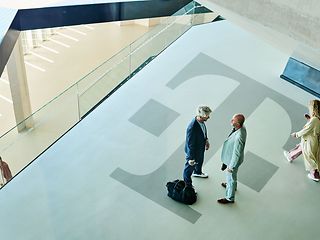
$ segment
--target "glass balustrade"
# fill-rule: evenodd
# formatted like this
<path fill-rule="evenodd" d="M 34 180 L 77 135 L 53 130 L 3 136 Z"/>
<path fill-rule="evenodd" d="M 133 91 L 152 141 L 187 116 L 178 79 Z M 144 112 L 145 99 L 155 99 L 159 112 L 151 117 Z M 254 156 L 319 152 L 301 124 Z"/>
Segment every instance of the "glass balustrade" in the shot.
<path fill-rule="evenodd" d="M 182 35 L 195 24 L 212 21 L 214 17 L 205 17 L 202 15 L 211 13 L 194 14 L 199 5 L 192 2 L 171 17 L 160 18 L 158 24 L 140 38 L 122 50 L 110 59 L 102 64 L 33 114 L 6 133 L 0 137 L 0 150 L 3 161 L 9 164 L 12 174 L 15 175 L 24 169 L 35 159 L 92 110 L 95 106 L 109 95 L 119 86 L 129 79 L 147 63 L 161 52 Z M 0 177 L 0 184 L 4 184 L 6 180 Z"/>

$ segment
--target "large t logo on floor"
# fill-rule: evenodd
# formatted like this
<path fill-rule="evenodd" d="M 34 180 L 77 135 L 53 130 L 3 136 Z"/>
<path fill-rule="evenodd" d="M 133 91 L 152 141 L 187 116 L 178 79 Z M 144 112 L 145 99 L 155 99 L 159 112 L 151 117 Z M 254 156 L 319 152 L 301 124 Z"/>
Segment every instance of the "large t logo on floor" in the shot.
<path fill-rule="evenodd" d="M 206 159 L 210 159 L 222 145 L 225 138 L 230 130 L 230 117 L 237 112 L 242 112 L 248 118 L 265 99 L 270 99 L 280 105 L 288 114 L 292 122 L 291 123 L 293 129 L 298 129 L 304 124 L 300 114 L 306 110 L 304 106 L 300 105 L 288 98 L 233 69 L 223 64 L 204 54 L 199 54 L 175 76 L 167 83 L 167 87 L 176 92 L 181 85 L 187 81 L 196 77 L 205 75 L 211 77 L 213 82 L 217 76 L 222 76 L 240 84 L 235 89 L 218 107 L 214 109 L 214 121 L 208 121 L 207 127 L 214 136 L 214 150 L 206 155 Z M 184 154 L 184 141 L 180 145 L 163 164 L 163 165 L 153 172 L 146 175 L 134 175 L 118 167 L 110 176 L 117 180 L 130 188 L 192 223 L 195 223 L 201 215 L 201 213 L 186 205 L 177 203 L 168 198 L 165 186 L 166 182 L 182 176 L 182 165 L 181 159 Z M 220 80 L 212 83 L 215 88 L 222 87 Z M 253 159 L 256 156 L 247 149 L 246 156 Z M 173 110 L 178 112 L 178 108 Z M 172 118 L 176 117 L 172 114 Z M 197 92 L 197 89 L 192 90 Z M 248 129 L 249 134 L 251 129 Z M 289 143 L 289 137 L 287 143 Z"/>

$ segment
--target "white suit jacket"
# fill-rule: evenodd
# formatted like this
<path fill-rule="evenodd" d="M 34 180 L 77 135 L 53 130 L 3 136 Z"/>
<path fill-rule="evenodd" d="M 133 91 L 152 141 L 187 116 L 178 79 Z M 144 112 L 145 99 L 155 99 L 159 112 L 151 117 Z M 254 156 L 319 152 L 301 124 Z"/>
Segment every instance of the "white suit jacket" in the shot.
<path fill-rule="evenodd" d="M 301 144 L 303 151 L 302 150 L 303 154 L 304 157 L 307 161 L 316 163 L 318 165 L 320 162 L 320 120 L 316 117 L 311 117 L 311 118 L 305 125 L 303 129 L 296 133 L 296 137 L 301 137 Z"/>
<path fill-rule="evenodd" d="M 230 169 L 238 168 L 243 161 L 244 157 L 244 151 L 246 139 L 247 134 L 245 126 L 242 126 L 241 128 L 237 130 L 227 138 L 224 142 L 221 155 L 221 159 L 223 163 L 227 165 Z"/>

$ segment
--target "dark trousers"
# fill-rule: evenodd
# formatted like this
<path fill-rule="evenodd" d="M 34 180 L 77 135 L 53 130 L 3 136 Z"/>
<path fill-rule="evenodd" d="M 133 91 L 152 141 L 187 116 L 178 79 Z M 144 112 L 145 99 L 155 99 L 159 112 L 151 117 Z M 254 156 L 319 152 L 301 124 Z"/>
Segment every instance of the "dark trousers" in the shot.
<path fill-rule="evenodd" d="M 188 160 L 186 160 L 183 173 L 183 178 L 186 184 L 191 186 L 192 185 L 192 181 L 191 177 L 193 172 L 197 174 L 201 174 L 202 172 L 202 167 L 204 159 L 204 150 L 196 157 L 195 162 L 198 163 L 193 166 L 190 166 L 188 162 Z"/>
<path fill-rule="evenodd" d="M 188 164 L 188 160 L 186 160 L 186 161 L 183 173 L 183 178 L 186 184 L 190 186 L 192 186 L 192 181 L 191 176 L 194 170 L 196 165 L 192 166 Z"/>
<path fill-rule="evenodd" d="M 200 155 L 199 153 L 195 160 L 197 164 L 196 164 L 194 169 L 194 173 L 199 174 L 203 173 L 202 172 L 202 167 L 204 159 L 204 150 L 200 152 Z"/>

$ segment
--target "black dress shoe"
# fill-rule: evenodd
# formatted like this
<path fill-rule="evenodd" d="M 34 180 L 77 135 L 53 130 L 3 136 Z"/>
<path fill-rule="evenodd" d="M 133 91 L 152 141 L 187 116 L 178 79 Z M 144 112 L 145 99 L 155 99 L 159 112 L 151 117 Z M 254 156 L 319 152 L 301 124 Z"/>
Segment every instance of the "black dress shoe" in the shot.
<path fill-rule="evenodd" d="M 217 202 L 221 204 L 227 204 L 234 203 L 234 201 L 227 200 L 226 198 L 220 198 L 222 199 L 218 199 Z"/>
<path fill-rule="evenodd" d="M 227 167 L 227 165 L 223 163 L 221 167 L 221 170 L 224 171 Z"/>

